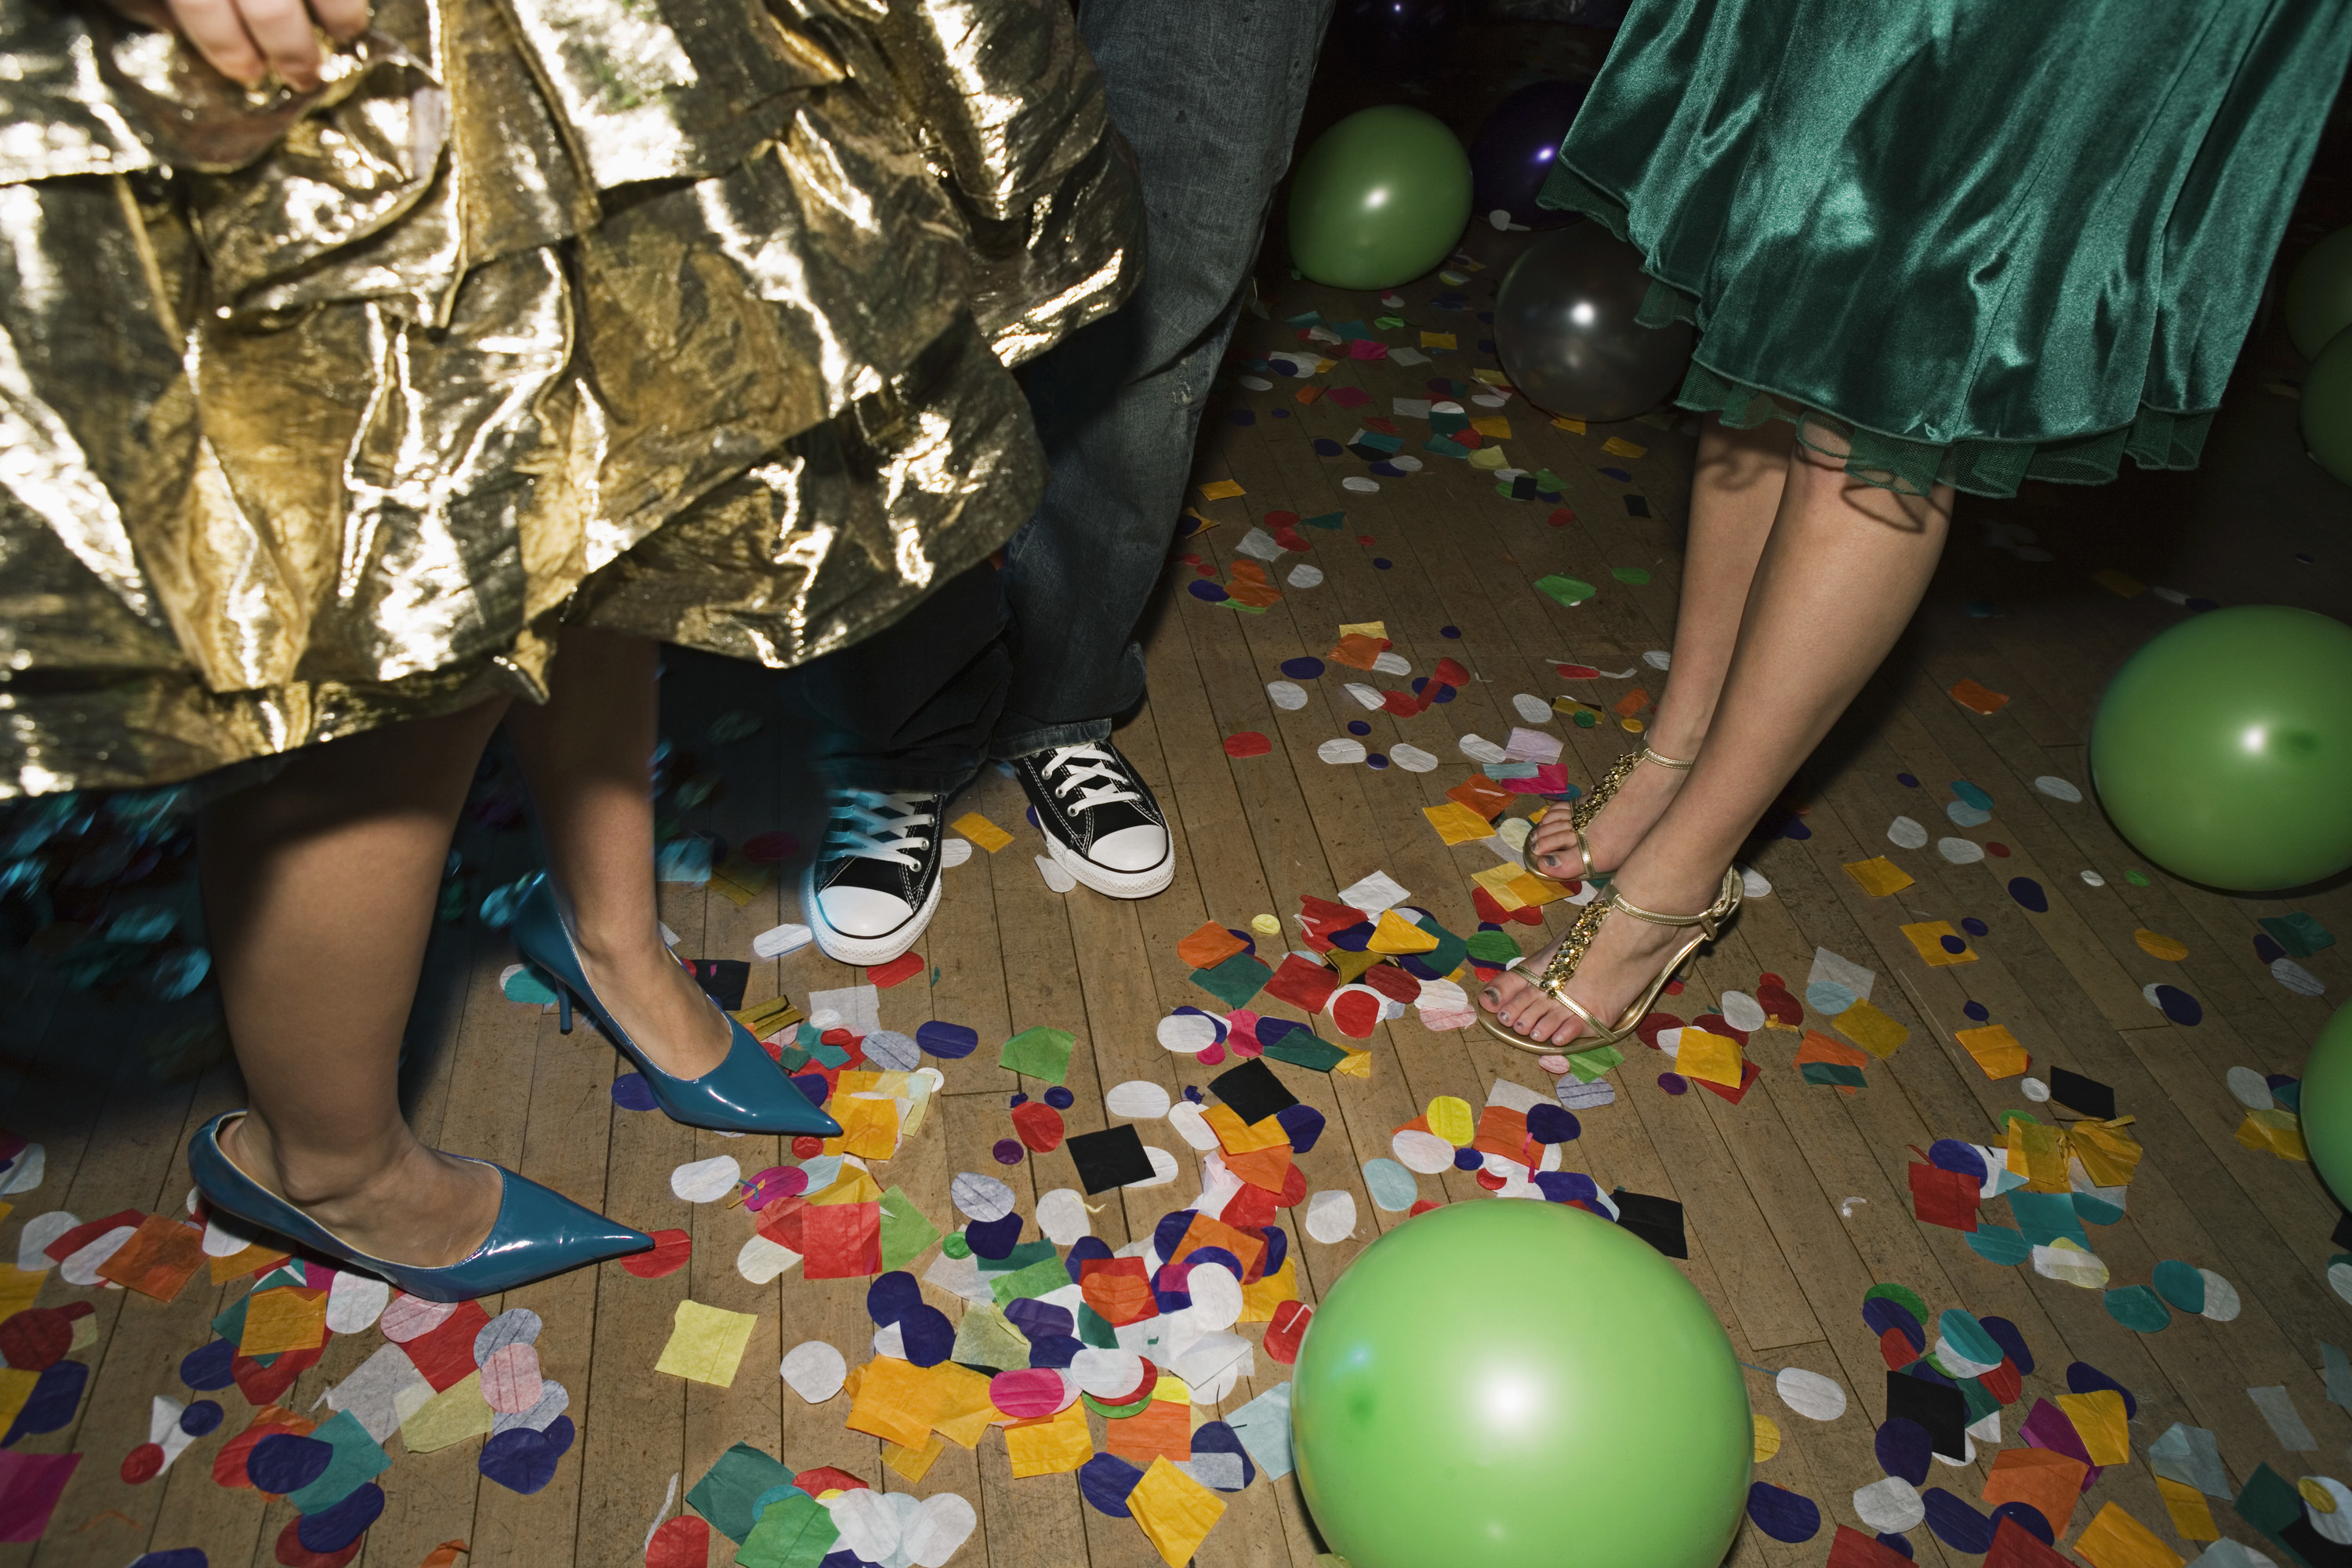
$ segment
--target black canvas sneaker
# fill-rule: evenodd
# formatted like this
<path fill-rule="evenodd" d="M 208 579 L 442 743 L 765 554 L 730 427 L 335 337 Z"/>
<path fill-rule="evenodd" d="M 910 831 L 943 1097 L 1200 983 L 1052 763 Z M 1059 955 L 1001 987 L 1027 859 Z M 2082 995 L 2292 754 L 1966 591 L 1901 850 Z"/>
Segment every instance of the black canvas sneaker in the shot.
<path fill-rule="evenodd" d="M 1011 764 L 1028 795 L 1054 860 L 1082 883 L 1112 896 L 1133 899 L 1152 895 L 1169 887 L 1173 872 L 1172 845 L 1163 815 L 1150 789 L 1108 740 L 1101 742 L 1054 748 L 1013 759 Z"/>
<path fill-rule="evenodd" d="M 833 787 L 827 791 L 831 813 L 824 844 L 802 880 L 802 909 L 818 947 L 835 961 L 863 966 L 887 962 L 912 948 L 939 906 L 941 850 L 937 816 L 945 798 L 936 794 Z"/>

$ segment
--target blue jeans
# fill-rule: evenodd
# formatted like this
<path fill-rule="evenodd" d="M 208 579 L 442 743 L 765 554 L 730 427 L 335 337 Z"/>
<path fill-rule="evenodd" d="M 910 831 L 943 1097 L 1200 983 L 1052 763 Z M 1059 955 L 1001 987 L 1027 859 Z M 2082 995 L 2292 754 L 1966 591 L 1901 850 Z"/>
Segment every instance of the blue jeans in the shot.
<path fill-rule="evenodd" d="M 1145 272 L 1135 296 L 1117 313 L 1076 334 L 1028 367 L 1024 380 L 1052 472 L 1040 509 L 1008 545 L 1003 573 L 981 565 L 944 587 L 898 626 L 786 678 L 827 731 L 817 753 L 836 781 L 883 789 L 958 790 L 986 761 L 1103 739 L 1143 695 L 1146 673 L 1136 635 L 1171 546 L 1209 385 L 1232 332 L 1276 187 L 1285 172 L 1333 0 L 1082 0 L 1078 26 L 1103 74 L 1110 116 L 1138 155 L 1146 210 Z M 991 626 L 990 594 L 1011 608 L 1001 635 Z"/>

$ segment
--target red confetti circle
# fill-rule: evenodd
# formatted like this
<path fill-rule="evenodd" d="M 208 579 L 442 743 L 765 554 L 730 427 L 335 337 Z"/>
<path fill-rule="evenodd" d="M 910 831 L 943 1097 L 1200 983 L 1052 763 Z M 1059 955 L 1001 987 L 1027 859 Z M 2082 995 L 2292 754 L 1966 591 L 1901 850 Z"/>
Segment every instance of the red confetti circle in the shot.
<path fill-rule="evenodd" d="M 1273 746 L 1268 737 L 1260 732 L 1245 731 L 1227 736 L 1223 742 L 1223 749 L 1228 757 L 1245 758 L 1269 754 Z"/>
<path fill-rule="evenodd" d="M 1416 1201 L 1408 1211 L 1408 1218 L 1414 1217 L 1425 1213 L 1430 1212 L 1442 1205 L 1436 1201 L 1424 1198 Z"/>
<path fill-rule="evenodd" d="M 357 1556 L 365 1542 L 363 1535 L 333 1552 L 315 1552 L 301 1544 L 298 1533 L 301 1521 L 299 1518 L 288 1521 L 276 1542 L 275 1561 L 288 1568 L 342 1568 Z"/>
<path fill-rule="evenodd" d="M 824 1141 L 814 1136 L 804 1135 L 794 1138 L 791 1144 L 791 1152 L 795 1157 L 805 1160 L 815 1158 L 824 1152 Z"/>
<path fill-rule="evenodd" d="M 692 1247 L 691 1238 L 687 1231 L 676 1229 L 665 1229 L 650 1233 L 656 1244 L 652 1249 L 620 1258 L 621 1266 L 634 1276 L 643 1279 L 659 1278 L 674 1272 L 684 1266 L 690 1258 Z"/>
<path fill-rule="evenodd" d="M 121 1463 L 121 1477 L 126 1483 L 137 1485 L 152 1479 L 163 1471 L 165 1457 L 159 1444 L 149 1442 L 141 1444 L 130 1451 Z"/>
<path fill-rule="evenodd" d="M 645 1551 L 645 1568 L 705 1568 L 709 1557 L 710 1529 L 701 1518 L 683 1515 L 665 1521 L 655 1531 Z"/>
<path fill-rule="evenodd" d="M 1996 841 L 1988 841 L 1984 847 L 1987 853 L 1994 858 L 2010 858 L 2011 852 L 2006 845 Z"/>
<path fill-rule="evenodd" d="M 1013 1109 L 1012 1121 L 1022 1143 L 1031 1152 L 1040 1153 L 1049 1152 L 1059 1147 L 1065 1137 L 1065 1121 L 1057 1110 L 1041 1101 L 1033 1101 Z"/>

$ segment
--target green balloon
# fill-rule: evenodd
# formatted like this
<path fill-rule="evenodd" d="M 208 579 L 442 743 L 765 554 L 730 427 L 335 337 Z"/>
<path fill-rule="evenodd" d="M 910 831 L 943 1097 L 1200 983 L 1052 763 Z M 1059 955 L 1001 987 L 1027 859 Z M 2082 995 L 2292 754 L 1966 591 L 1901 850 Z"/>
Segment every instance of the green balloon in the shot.
<path fill-rule="evenodd" d="M 2292 275 L 2284 300 L 2284 316 L 2294 347 L 2307 361 L 2315 360 L 2323 348 L 2352 321 L 2352 226 L 2330 233 L 2304 256 Z"/>
<path fill-rule="evenodd" d="M 2314 612 L 2282 606 L 2246 606 L 2209 612 L 2166 631 L 2141 647 L 2118 671 L 2101 700 L 2091 731 L 2090 769 L 2102 804 L 2117 829 L 2149 859 L 2192 881 L 2240 891 L 2299 887 L 2352 866 L 2352 627 Z"/>
<path fill-rule="evenodd" d="M 1289 242 L 1295 262 L 1307 278 L 1344 289 L 1387 289 L 1421 277 L 1448 255 L 1470 217 L 1473 176 L 1468 157 L 1453 132 L 1431 114 L 1403 106 L 1382 106 L 1359 111 L 1340 121 L 1318 139 L 1297 167 L 1288 205 Z"/>
<path fill-rule="evenodd" d="M 2305 1146 L 2323 1180 L 2341 1202 L 2352 1206 L 2352 1004 L 2338 1009 L 2310 1047 L 2300 1086 L 2299 1114 Z"/>
<path fill-rule="evenodd" d="M 1743 1373 L 1721 1324 L 1675 1266 L 1631 1232 L 1565 1204 L 1495 1200 L 1450 1205 L 1408 1221 L 1370 1246 L 1335 1283 L 1311 1320 L 1295 1370 L 1292 1415 L 1296 1470 L 1318 1530 L 1354 1568 L 1718 1568 L 1746 1505 L 1754 1436 Z"/>
<path fill-rule="evenodd" d="M 2313 458 L 2339 481 L 2352 486 L 2352 327 L 2338 331 L 2316 355 L 2305 378 L 2299 406 L 2300 429 L 2306 447 Z"/>

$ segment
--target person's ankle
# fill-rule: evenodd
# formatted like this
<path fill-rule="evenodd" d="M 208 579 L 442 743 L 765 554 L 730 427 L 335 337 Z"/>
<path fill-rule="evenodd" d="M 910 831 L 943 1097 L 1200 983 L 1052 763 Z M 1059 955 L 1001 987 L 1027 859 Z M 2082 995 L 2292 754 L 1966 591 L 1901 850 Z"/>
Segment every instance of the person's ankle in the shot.
<path fill-rule="evenodd" d="M 338 1207 L 385 1184 L 421 1147 L 404 1126 L 395 1133 L 352 1146 L 315 1148 L 291 1143 L 275 1135 L 268 1121 L 250 1112 L 226 1129 L 226 1152 L 246 1173 L 298 1208 Z"/>
<path fill-rule="evenodd" d="M 1704 719 L 1689 720 L 1663 708 L 1654 717 L 1647 731 L 1641 738 L 1646 747 L 1659 755 L 1681 761 L 1696 761 L 1705 742 L 1708 726 Z"/>

